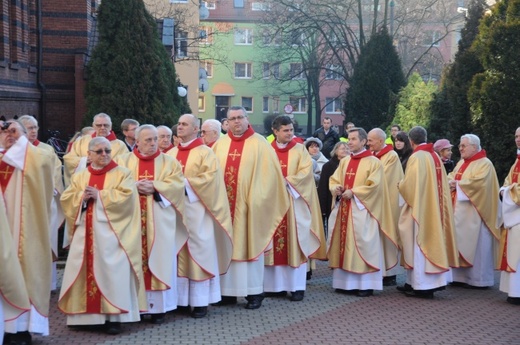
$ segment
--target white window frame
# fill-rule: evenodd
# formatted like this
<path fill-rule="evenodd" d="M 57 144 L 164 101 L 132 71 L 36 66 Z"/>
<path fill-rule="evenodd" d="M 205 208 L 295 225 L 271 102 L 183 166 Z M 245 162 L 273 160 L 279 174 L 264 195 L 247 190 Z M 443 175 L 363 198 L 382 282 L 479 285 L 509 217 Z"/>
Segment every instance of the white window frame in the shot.
<path fill-rule="evenodd" d="M 279 107 L 280 101 L 279 96 L 273 96 L 272 106 L 272 110 L 273 114 L 279 114 Z"/>
<path fill-rule="evenodd" d="M 246 110 L 247 113 L 252 113 L 253 111 L 254 100 L 253 97 L 247 96 L 242 96 L 241 99 L 241 104 Z M 250 104 L 251 104 L 250 110 L 247 109 L 246 105 L 244 105 L 244 101 L 246 100 L 250 100 Z"/>
<path fill-rule="evenodd" d="M 216 8 L 216 0 L 212 0 L 214 1 L 204 1 L 202 2 L 208 10 L 215 10 Z"/>
<path fill-rule="evenodd" d="M 205 99 L 205 95 L 203 95 L 199 94 L 198 99 L 198 111 L 201 112 L 205 112 L 206 108 L 205 110 L 206 103 Z M 201 106 L 202 103 L 202 108 Z"/>
<path fill-rule="evenodd" d="M 290 97 L 289 98 L 289 102 L 293 107 L 294 110 L 292 111 L 295 113 L 305 113 L 306 111 L 306 98 L 304 97 L 292 96 Z"/>
<path fill-rule="evenodd" d="M 337 97 L 326 97 L 325 102 L 325 112 L 331 114 L 340 114 L 341 112 L 341 99 Z"/>
<path fill-rule="evenodd" d="M 251 28 L 235 28 L 234 33 L 234 44 L 237 45 L 252 45 L 253 43 L 253 29 Z"/>
<path fill-rule="evenodd" d="M 184 3 L 184 4 L 188 3 L 188 0 L 170 0 L 170 2 L 169 0 L 170 4 L 174 4 L 178 3 L 180 4 Z"/>
<path fill-rule="evenodd" d="M 260 2 L 252 2 L 251 5 L 251 10 L 254 11 L 270 11 L 271 9 L 271 5 L 270 3 Z"/>
<path fill-rule="evenodd" d="M 207 77 L 208 79 L 213 78 L 213 71 L 214 65 L 212 61 L 205 60 L 201 60 L 199 64 L 199 67 L 204 69 L 206 72 Z"/>
<path fill-rule="evenodd" d="M 182 31 L 178 30 L 176 31 L 175 44 L 175 57 L 181 58 L 185 58 L 188 57 L 188 32 L 186 31 Z M 183 47 L 183 42 L 185 42 L 185 46 Z M 183 48 L 185 48 L 185 53 L 183 49 Z"/>
<path fill-rule="evenodd" d="M 280 63 L 272 63 L 271 66 L 271 74 L 274 79 L 280 79 Z"/>
<path fill-rule="evenodd" d="M 289 73 L 289 77 L 293 80 L 301 80 L 305 78 L 303 71 L 303 67 L 302 63 L 290 63 Z M 299 66 L 299 73 L 297 67 L 297 66 Z"/>
<path fill-rule="evenodd" d="M 262 101 L 262 112 L 264 113 L 268 113 L 269 111 L 269 96 L 263 96 Z"/>
<path fill-rule="evenodd" d="M 271 64 L 266 62 L 265 61 L 262 65 L 262 78 L 265 79 L 270 79 L 271 75 Z"/>
<path fill-rule="evenodd" d="M 252 79 L 252 63 L 250 62 L 235 62 L 234 67 L 234 78 L 237 79 Z M 237 65 L 244 65 L 245 76 L 237 76 Z"/>
<path fill-rule="evenodd" d="M 325 75 L 325 79 L 328 80 L 339 80 L 343 79 L 341 75 L 338 71 L 341 67 L 338 65 L 328 64 L 326 67 Z"/>

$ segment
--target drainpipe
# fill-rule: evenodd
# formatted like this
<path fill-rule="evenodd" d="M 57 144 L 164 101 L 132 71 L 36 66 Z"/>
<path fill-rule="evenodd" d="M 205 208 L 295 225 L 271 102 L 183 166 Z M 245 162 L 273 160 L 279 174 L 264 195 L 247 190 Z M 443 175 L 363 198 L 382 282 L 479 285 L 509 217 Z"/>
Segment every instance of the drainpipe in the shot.
<path fill-rule="evenodd" d="M 44 138 L 47 138 L 47 130 L 46 107 L 46 87 L 42 80 L 43 58 L 43 36 L 42 13 L 42 0 L 36 0 L 37 8 L 37 43 L 38 47 L 37 52 L 37 84 L 40 91 L 40 100 L 39 104 L 40 114 L 39 124 L 42 130 L 41 133 L 43 133 Z"/>

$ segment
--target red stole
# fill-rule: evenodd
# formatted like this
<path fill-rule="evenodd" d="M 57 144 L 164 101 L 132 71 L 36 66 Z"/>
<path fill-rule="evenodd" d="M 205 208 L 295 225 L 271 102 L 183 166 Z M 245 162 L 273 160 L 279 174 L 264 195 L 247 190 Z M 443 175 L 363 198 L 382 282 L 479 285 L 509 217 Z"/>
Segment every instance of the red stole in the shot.
<path fill-rule="evenodd" d="M 35 139 L 33 143 L 31 143 L 35 146 L 37 146 L 41 143 L 40 142 L 37 138 L 36 141 Z"/>
<path fill-rule="evenodd" d="M 516 272 L 516 270 L 512 268 L 508 265 L 507 258 L 508 235 L 508 231 L 503 231 L 504 237 L 505 235 L 503 254 L 501 260 L 500 268 L 498 268 L 502 271 L 511 272 Z M 516 183 L 518 183 L 518 176 L 520 173 L 520 153 L 517 157 L 517 158 L 511 179 L 511 184 Z"/>
<path fill-rule="evenodd" d="M 457 181 L 461 180 L 463 174 L 467 168 L 470 164 L 472 162 L 482 158 L 486 158 L 486 152 L 485 150 L 481 150 L 474 155 L 470 158 L 469 159 L 465 159 L 463 163 L 460 167 L 458 171 L 456 173 L 454 179 Z M 455 205 L 457 191 L 453 190 L 451 193 L 453 205 Z"/>
<path fill-rule="evenodd" d="M 176 158 L 182 166 L 182 170 L 183 174 L 184 174 L 186 162 L 187 162 L 191 149 L 192 149 L 199 146 L 204 145 L 202 138 L 197 138 L 194 140 L 187 146 L 178 145 L 178 152 Z"/>
<path fill-rule="evenodd" d="M 274 257 L 274 266 L 281 265 L 287 266 L 289 264 L 288 257 L 288 245 L 286 245 L 288 238 L 288 214 L 285 214 L 273 237 Z M 296 145 L 296 141 L 292 139 L 285 148 L 279 148 L 276 143 L 275 139 L 271 144 L 275 151 L 278 157 L 283 176 L 287 178 L 288 168 L 289 150 Z"/>
<path fill-rule="evenodd" d="M 212 141 L 214 142 L 209 143 L 207 146 L 211 148 L 213 147 L 216 142 L 217 141 Z"/>
<path fill-rule="evenodd" d="M 147 195 L 140 194 L 139 197 L 141 216 L 142 261 L 142 265 L 146 290 L 152 290 L 152 274 L 148 267 L 148 261 L 149 257 L 148 253 L 147 232 L 147 220 L 148 216 L 147 211 Z M 136 146 L 133 151 L 134 155 L 139 159 L 138 168 L 138 181 L 143 180 L 153 180 L 155 172 L 154 167 L 155 158 L 161 154 L 160 150 L 157 150 L 152 156 L 144 156 L 139 152 Z"/>
<path fill-rule="evenodd" d="M 3 193 L 6 189 L 10 179 L 14 172 L 15 168 L 12 166 L 3 161 L 0 161 L 0 185 Z"/>
<path fill-rule="evenodd" d="M 87 301 L 86 306 L 86 313 L 101 313 L 101 295 L 94 274 L 94 238 L 93 219 L 94 203 L 92 199 L 90 199 L 87 204 L 85 224 L 86 225 L 85 248 L 84 256 L 86 261 L 86 280 L 87 290 L 86 297 Z M 89 166 L 88 169 L 91 175 L 89 180 L 88 185 L 102 191 L 105 181 L 106 173 L 118 165 L 113 160 L 106 166 L 98 171 Z"/>
<path fill-rule="evenodd" d="M 167 153 L 167 152 L 175 147 L 173 144 L 171 144 L 165 149 L 160 151 L 164 152 L 162 153 Z"/>
<path fill-rule="evenodd" d="M 414 152 L 421 151 L 425 151 L 430 153 L 434 162 L 435 167 L 437 187 L 438 193 L 439 203 L 439 207 L 441 218 L 441 222 L 444 223 L 444 216 L 443 194 L 442 175 L 444 167 L 443 166 L 440 158 L 433 149 L 433 144 L 424 144 L 416 147 Z"/>
<path fill-rule="evenodd" d="M 114 132 L 112 130 L 107 137 L 106 135 L 106 139 L 110 141 L 116 140 L 117 138 Z M 95 132 L 91 134 L 92 138 L 95 138 L 97 136 L 96 133 L 97 132 Z"/>
<path fill-rule="evenodd" d="M 242 156 L 242 153 L 246 139 L 250 137 L 255 133 L 251 126 L 249 125 L 247 130 L 239 137 L 235 137 L 229 130 L 228 134 L 231 139 L 231 143 L 229 148 L 228 155 L 226 162 L 224 176 L 228 199 L 230 204 L 231 218 L 233 223 L 236 203 L 237 183 L 240 164 Z"/>
<path fill-rule="evenodd" d="M 344 258 L 346 245 L 347 232 L 350 212 L 351 210 L 352 199 L 345 199 L 341 198 L 339 213 L 340 221 L 340 263 L 344 262 Z M 344 190 L 352 189 L 354 185 L 356 173 L 362 158 L 368 157 L 372 155 L 371 151 L 366 150 L 361 153 L 356 155 L 352 155 L 348 165 L 345 173 L 344 186 Z"/>
<path fill-rule="evenodd" d="M 386 145 L 382 150 L 377 153 L 373 153 L 375 154 L 373 155 L 379 159 L 387 153 L 394 150 L 392 145 Z"/>

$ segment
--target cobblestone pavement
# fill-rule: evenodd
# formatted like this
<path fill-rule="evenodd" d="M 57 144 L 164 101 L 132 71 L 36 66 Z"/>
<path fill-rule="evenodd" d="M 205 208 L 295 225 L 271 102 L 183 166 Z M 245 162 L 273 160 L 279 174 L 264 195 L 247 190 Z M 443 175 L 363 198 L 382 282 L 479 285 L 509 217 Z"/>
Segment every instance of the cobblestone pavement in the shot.
<path fill-rule="evenodd" d="M 363 298 L 335 293 L 331 286 L 331 273 L 325 262 L 320 262 L 312 278 L 308 283 L 305 299 L 301 302 L 292 302 L 287 298 L 266 298 L 259 310 L 245 310 L 245 299 L 239 297 L 239 304 L 234 306 L 210 307 L 208 317 L 201 319 L 193 319 L 188 315 L 169 313 L 164 324 L 154 325 L 145 322 L 141 323 L 123 324 L 121 334 L 114 336 L 95 331 L 78 331 L 66 327 L 66 318 L 56 308 L 58 292 L 53 293 L 51 302 L 50 333 L 49 337 L 33 336 L 33 344 L 79 345 L 88 344 L 237 344 L 251 345 L 260 344 L 294 345 L 299 344 L 389 344 L 415 345 L 422 344 L 464 344 L 505 345 L 520 344 L 520 307 L 506 303 L 506 294 L 498 290 L 499 272 L 495 273 L 497 284 L 492 288 L 485 290 L 475 290 L 449 286 L 445 291 L 437 292 L 433 300 L 410 298 L 396 291 L 395 287 L 386 287 L 371 297 Z M 404 274 L 397 278 L 400 284 L 404 284 Z"/>

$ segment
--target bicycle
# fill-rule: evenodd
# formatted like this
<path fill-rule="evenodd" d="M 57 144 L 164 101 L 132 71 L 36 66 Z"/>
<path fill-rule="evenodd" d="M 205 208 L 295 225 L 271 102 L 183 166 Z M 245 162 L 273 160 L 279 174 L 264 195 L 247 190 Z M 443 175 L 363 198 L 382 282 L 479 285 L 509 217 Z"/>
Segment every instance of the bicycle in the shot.
<path fill-rule="evenodd" d="M 59 138 L 60 132 L 56 130 L 48 130 L 49 138 L 46 142 L 48 144 L 53 147 L 53 148 L 60 159 L 61 160 L 63 160 L 63 157 L 66 153 L 68 145 L 68 142 Z"/>

